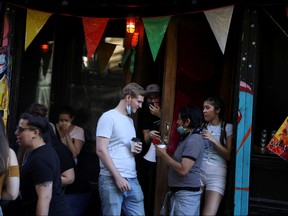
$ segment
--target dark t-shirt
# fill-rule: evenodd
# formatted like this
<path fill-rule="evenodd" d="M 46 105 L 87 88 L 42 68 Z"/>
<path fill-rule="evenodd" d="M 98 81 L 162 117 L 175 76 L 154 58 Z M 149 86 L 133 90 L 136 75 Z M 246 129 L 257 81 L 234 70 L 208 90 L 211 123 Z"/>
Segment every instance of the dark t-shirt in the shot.
<path fill-rule="evenodd" d="M 160 118 L 151 114 L 149 108 L 145 108 L 143 115 L 143 122 L 142 129 L 145 130 L 155 130 L 159 131 L 160 125 Z"/>
<path fill-rule="evenodd" d="M 50 136 L 45 137 L 53 140 L 51 142 L 59 156 L 61 168 L 61 172 L 62 172 L 71 168 L 74 167 L 75 177 L 74 181 L 73 183 L 66 186 L 65 187 L 65 194 L 77 194 L 86 193 L 90 192 L 91 188 L 88 177 L 90 169 L 87 173 L 84 151 L 85 153 L 85 142 L 77 158 L 77 165 L 75 162 L 72 153 L 68 148 L 68 147 L 61 142 L 59 133 L 56 128 L 56 135 L 54 132 Z M 53 130 L 52 127 L 50 127 L 50 131 L 51 129 Z"/>
<path fill-rule="evenodd" d="M 55 133 L 51 125 L 50 125 L 48 130 L 47 131 L 44 135 L 44 139 L 46 143 L 51 144 L 54 148 L 59 158 L 60 162 L 60 172 L 62 173 L 70 169 L 75 167 L 75 162 L 73 158 L 73 156 L 71 152 L 66 145 L 62 143 L 60 139 Z"/>
<path fill-rule="evenodd" d="M 47 144 L 37 148 L 30 153 L 26 161 L 21 168 L 20 189 L 22 198 L 22 202 L 25 212 L 26 213 L 22 215 L 35 215 L 36 208 L 37 202 L 38 197 L 35 189 L 35 185 L 46 182 L 52 181 L 53 183 L 52 196 L 50 204 L 49 212 L 49 216 L 56 215 L 54 216 L 64 215 L 66 216 L 70 214 L 70 209 L 66 203 L 63 191 L 61 187 L 60 165 L 58 156 L 56 152 L 52 146 Z"/>
<path fill-rule="evenodd" d="M 145 107 L 144 110 L 142 122 L 142 130 L 150 130 L 148 131 L 154 130 L 159 131 L 160 127 L 160 118 L 151 114 L 149 108 L 147 107 Z M 148 149 L 149 151 L 150 143 L 147 143 L 147 145 L 142 145 L 142 149 L 143 148 L 140 154 L 142 156 L 143 156 L 147 153 Z"/>
<path fill-rule="evenodd" d="M 75 179 L 73 183 L 65 187 L 65 194 L 78 194 L 87 193 L 91 191 L 91 186 L 89 182 L 89 178 L 90 172 L 93 172 L 93 170 L 89 170 L 88 167 L 86 159 L 87 159 L 85 153 L 85 147 L 84 145 L 80 153 L 77 157 L 77 164 L 75 167 Z"/>

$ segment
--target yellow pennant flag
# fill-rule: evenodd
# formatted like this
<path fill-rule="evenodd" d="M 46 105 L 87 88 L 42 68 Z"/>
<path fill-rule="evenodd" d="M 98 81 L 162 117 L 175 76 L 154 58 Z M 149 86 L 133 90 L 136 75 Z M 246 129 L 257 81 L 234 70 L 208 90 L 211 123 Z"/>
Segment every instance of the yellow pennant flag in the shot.
<path fill-rule="evenodd" d="M 51 13 L 46 13 L 38 11 L 27 9 L 26 28 L 25 51 L 27 48 L 39 32 L 42 28 L 48 19 L 51 15 Z"/>
<path fill-rule="evenodd" d="M 99 66 L 100 74 L 103 75 L 105 71 L 105 67 L 106 68 L 109 61 L 110 60 L 113 53 L 117 45 L 103 42 L 100 42 L 97 49 L 97 62 Z"/>

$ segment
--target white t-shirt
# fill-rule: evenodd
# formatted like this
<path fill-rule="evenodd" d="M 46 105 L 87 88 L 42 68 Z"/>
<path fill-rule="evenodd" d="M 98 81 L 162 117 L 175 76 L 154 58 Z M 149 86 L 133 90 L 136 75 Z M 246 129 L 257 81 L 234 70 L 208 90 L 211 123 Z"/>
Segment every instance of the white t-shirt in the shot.
<path fill-rule="evenodd" d="M 204 152 L 203 163 L 202 161 L 203 167 L 205 162 L 211 164 L 224 167 L 227 167 L 227 163 L 223 156 L 219 154 L 217 150 L 215 149 L 214 144 L 210 144 L 205 148 Z M 220 143 L 221 129 L 221 125 L 217 125 L 215 126 L 209 124 L 207 125 L 207 129 Z M 226 137 L 232 136 L 233 134 L 233 126 L 231 123 L 227 123 L 225 128 L 226 132 Z M 226 146 L 226 140 L 224 137 L 224 146 Z M 206 142 L 210 143 L 211 142 L 207 140 L 204 142 L 208 143 Z"/>
<path fill-rule="evenodd" d="M 75 139 L 81 140 L 81 141 L 85 142 L 84 129 L 78 126 L 76 126 L 75 124 L 73 129 L 69 134 L 72 140 Z M 66 145 L 67 147 L 67 143 L 65 137 L 61 137 L 61 139 L 62 143 Z M 75 157 L 74 160 L 77 165 L 78 160 L 77 162 L 77 157 Z"/>
<path fill-rule="evenodd" d="M 109 139 L 108 150 L 110 156 L 121 176 L 125 178 L 137 178 L 136 165 L 134 155 L 131 151 L 131 139 L 136 136 L 134 124 L 132 118 L 129 117 L 120 113 L 117 110 L 113 109 L 104 113 L 99 119 L 97 125 L 96 132 L 96 136 L 100 137 L 104 137 Z M 101 160 L 99 160 L 100 164 L 100 175 L 111 176 L 110 172 L 106 168 L 103 164 Z"/>
<path fill-rule="evenodd" d="M 80 127 L 75 125 L 73 129 L 69 134 L 72 140 L 73 139 L 77 139 L 82 141 L 85 142 L 85 139 L 84 132 L 83 128 Z M 66 140 L 65 138 L 61 138 L 61 141 L 66 145 L 67 145 Z"/>

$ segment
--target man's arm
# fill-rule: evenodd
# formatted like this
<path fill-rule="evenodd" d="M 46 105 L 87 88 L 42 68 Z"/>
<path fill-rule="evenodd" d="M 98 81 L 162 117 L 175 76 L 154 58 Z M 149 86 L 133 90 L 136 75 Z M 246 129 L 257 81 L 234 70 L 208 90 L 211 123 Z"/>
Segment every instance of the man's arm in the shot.
<path fill-rule="evenodd" d="M 111 174 L 115 180 L 116 183 L 118 187 L 121 191 L 126 191 L 131 189 L 129 184 L 127 180 L 124 178 L 122 178 L 119 172 L 116 168 L 108 152 L 107 147 L 109 143 L 109 139 L 104 137 L 101 137 L 97 136 L 96 139 L 96 152 L 99 158 L 107 169 L 108 169 Z"/>
<path fill-rule="evenodd" d="M 147 145 L 151 145 L 150 144 L 154 138 L 162 139 L 161 138 L 159 134 L 161 134 L 158 131 L 154 130 L 145 129 L 141 131 L 143 131 L 144 140 Z"/>
<path fill-rule="evenodd" d="M 49 213 L 50 202 L 52 198 L 52 194 L 53 182 L 51 181 L 47 182 L 35 185 L 35 187 L 38 198 L 35 215 L 48 215 Z"/>

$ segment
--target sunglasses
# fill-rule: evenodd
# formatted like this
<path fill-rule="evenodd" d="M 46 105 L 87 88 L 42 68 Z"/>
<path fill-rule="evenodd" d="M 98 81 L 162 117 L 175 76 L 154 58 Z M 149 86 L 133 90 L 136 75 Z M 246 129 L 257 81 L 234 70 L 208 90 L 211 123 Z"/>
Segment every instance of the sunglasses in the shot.
<path fill-rule="evenodd" d="M 25 128 L 18 126 L 16 128 L 17 133 L 18 131 L 20 135 L 23 131 L 28 130 L 34 130 L 38 129 L 34 127 L 29 127 Z"/>

